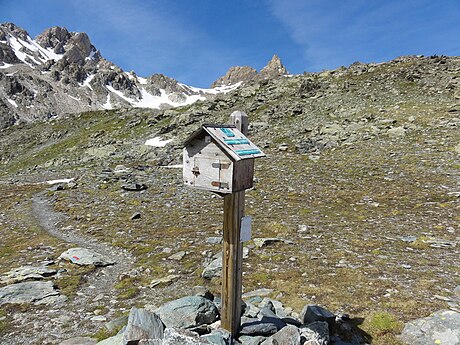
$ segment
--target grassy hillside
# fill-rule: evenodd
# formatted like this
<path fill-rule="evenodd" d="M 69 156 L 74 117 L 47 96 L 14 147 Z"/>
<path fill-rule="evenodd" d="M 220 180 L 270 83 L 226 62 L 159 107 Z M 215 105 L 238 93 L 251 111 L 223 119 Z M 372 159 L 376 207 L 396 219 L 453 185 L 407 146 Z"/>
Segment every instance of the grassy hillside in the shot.
<path fill-rule="evenodd" d="M 249 242 L 249 257 L 244 261 L 244 291 L 264 287 L 274 289 L 273 296 L 298 312 L 306 303 L 317 303 L 333 311 L 342 311 L 365 320 L 361 327 L 373 337 L 373 344 L 398 344 L 394 336 L 400 330 L 400 323 L 449 306 L 445 300 L 460 283 L 460 271 L 458 267 L 459 185 L 460 105 L 455 97 L 459 89 L 460 60 L 456 58 L 433 57 L 429 58 L 405 58 L 378 65 L 354 64 L 347 69 L 251 83 L 232 93 L 182 108 L 163 110 L 118 110 L 89 113 L 11 128 L 0 132 L 2 217 L 0 274 L 30 257 L 14 243 L 20 239 L 26 245 L 29 240 L 51 246 L 48 255 L 56 258 L 67 245 L 33 228 L 18 206 L 26 207 L 33 194 L 48 187 L 35 183 L 60 178 L 74 178 L 76 183 L 61 190 L 47 190 L 56 211 L 66 214 L 62 227 L 128 251 L 135 257 L 135 273 L 121 277 L 113 313 L 135 304 L 156 303 L 184 295 L 193 285 L 206 285 L 219 294 L 219 279 L 205 281 L 200 276 L 204 264 L 221 249 L 220 245 L 207 243 L 206 238 L 221 235 L 222 199 L 211 193 L 193 191 L 182 186 L 182 170 L 161 167 L 181 162 L 181 142 L 202 123 L 225 123 L 233 110 L 247 111 L 252 126 L 249 135 L 268 155 L 256 162 L 257 186 L 246 194 L 246 214 L 253 216 L 253 237 L 278 237 L 285 240 L 260 248 Z M 181 279 L 169 287 L 149 288 L 150 281 L 172 273 L 181 275 Z M 144 141 L 157 136 L 174 141 L 163 149 L 144 146 Z M 141 192 L 128 192 L 121 186 L 137 182 L 149 188 Z M 71 271 L 75 278 L 67 284 L 78 290 L 78 278 L 88 272 Z M 181 261 L 167 259 L 179 250 L 187 253 Z M 15 232 L 15 225 L 35 233 L 32 237 Z M 127 171 L 115 172 L 116 165 L 125 165 Z M 130 220 L 134 212 L 141 212 L 141 219 Z M 381 317 L 391 321 L 381 325 Z"/>

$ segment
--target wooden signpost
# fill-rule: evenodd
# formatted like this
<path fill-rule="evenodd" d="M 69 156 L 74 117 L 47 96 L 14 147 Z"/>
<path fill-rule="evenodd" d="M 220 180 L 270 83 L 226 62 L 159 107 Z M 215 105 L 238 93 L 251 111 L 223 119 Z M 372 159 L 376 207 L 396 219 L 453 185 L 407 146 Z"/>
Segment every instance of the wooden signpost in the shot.
<path fill-rule="evenodd" d="M 221 327 L 230 332 L 234 338 L 238 334 L 241 318 L 242 271 L 242 258 L 241 223 L 244 216 L 245 190 L 253 186 L 254 158 L 265 157 L 264 153 L 246 137 L 248 129 L 248 116 L 243 112 L 238 111 L 231 114 L 230 119 L 231 125 L 204 125 L 186 140 L 183 152 L 183 178 L 186 185 L 195 188 L 212 191 L 224 196 L 223 243 L 222 294 Z"/>

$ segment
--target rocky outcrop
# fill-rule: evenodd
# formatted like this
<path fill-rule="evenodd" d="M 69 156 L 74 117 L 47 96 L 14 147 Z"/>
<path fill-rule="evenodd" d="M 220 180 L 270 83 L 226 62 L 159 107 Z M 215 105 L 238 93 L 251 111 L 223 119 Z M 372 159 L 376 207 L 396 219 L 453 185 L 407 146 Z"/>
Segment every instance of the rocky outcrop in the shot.
<path fill-rule="evenodd" d="M 269 62 L 259 73 L 258 77 L 263 79 L 268 78 L 274 78 L 288 74 L 288 72 L 282 63 L 279 57 L 275 54 Z"/>
<path fill-rule="evenodd" d="M 235 84 L 239 82 L 246 82 L 253 79 L 257 76 L 257 70 L 251 67 L 247 66 L 236 66 L 230 68 L 226 74 L 215 81 L 210 87 L 217 87 L 227 85 L 231 85 Z"/>
<path fill-rule="evenodd" d="M 259 73 L 254 68 L 247 66 L 239 66 L 231 67 L 226 74 L 215 81 L 210 87 L 219 87 L 228 85 L 232 85 L 236 84 L 240 82 L 247 82 L 253 80 L 270 79 L 280 77 L 288 74 L 288 72 L 282 63 L 279 57 L 275 54 L 265 67 L 261 69 Z"/>
<path fill-rule="evenodd" d="M 64 46 L 70 38 L 70 34 L 66 28 L 60 27 L 53 27 L 46 30 L 41 34 L 36 37 L 36 41 L 45 48 L 50 48 L 57 54 L 64 54 L 65 52 Z"/>

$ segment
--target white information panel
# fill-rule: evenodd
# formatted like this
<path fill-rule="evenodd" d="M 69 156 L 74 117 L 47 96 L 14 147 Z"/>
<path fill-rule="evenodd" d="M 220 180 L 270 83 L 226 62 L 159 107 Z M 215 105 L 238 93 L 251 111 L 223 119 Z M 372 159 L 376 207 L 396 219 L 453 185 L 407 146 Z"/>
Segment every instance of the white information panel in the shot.
<path fill-rule="evenodd" d="M 246 242 L 250 240 L 251 240 L 251 227 L 252 219 L 250 216 L 246 216 L 242 218 L 241 223 L 241 228 L 240 241 L 242 242 Z"/>

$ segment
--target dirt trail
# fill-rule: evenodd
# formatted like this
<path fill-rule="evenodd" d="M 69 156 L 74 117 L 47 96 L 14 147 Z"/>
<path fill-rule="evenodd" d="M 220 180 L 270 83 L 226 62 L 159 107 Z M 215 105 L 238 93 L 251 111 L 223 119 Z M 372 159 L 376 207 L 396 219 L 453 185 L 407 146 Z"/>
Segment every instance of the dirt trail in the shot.
<path fill-rule="evenodd" d="M 110 294 L 113 290 L 113 286 L 117 281 L 118 276 L 122 273 L 131 270 L 133 259 L 127 252 L 100 242 L 92 238 L 85 237 L 74 232 L 69 231 L 65 231 L 58 225 L 65 217 L 64 215 L 56 212 L 50 205 L 48 200 L 43 193 L 38 193 L 33 196 L 32 203 L 33 214 L 42 228 L 48 232 L 49 234 L 62 240 L 74 244 L 78 247 L 86 248 L 112 258 L 117 263 L 114 265 L 100 268 L 93 274 L 88 277 L 87 282 L 79 291 L 76 303 L 81 302 L 77 300 L 88 300 L 101 293 Z"/>

